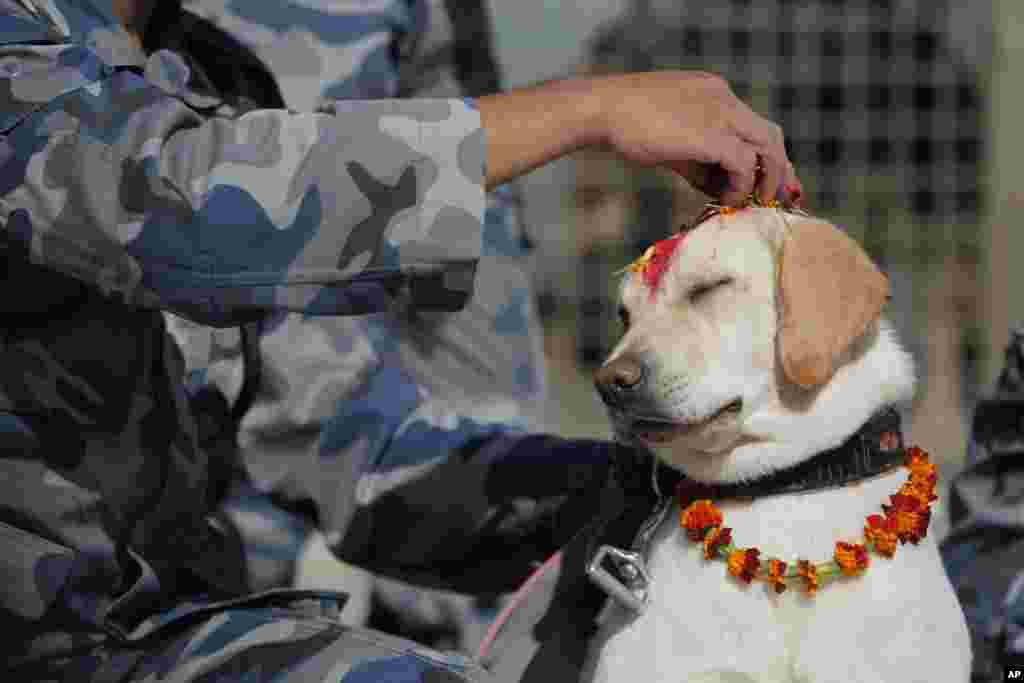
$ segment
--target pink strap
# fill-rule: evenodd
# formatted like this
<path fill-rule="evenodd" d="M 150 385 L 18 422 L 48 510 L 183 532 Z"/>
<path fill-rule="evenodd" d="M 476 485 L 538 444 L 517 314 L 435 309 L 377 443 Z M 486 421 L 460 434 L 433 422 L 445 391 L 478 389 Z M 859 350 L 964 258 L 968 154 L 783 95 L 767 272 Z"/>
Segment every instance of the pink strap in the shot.
<path fill-rule="evenodd" d="M 562 552 L 560 551 L 550 557 L 526 579 L 512 597 L 510 601 L 492 623 L 478 649 L 477 657 L 482 660 L 487 654 L 490 646 L 496 638 L 502 627 L 516 609 L 524 602 L 534 586 L 544 574 L 552 570 L 558 570 L 562 557 Z"/>

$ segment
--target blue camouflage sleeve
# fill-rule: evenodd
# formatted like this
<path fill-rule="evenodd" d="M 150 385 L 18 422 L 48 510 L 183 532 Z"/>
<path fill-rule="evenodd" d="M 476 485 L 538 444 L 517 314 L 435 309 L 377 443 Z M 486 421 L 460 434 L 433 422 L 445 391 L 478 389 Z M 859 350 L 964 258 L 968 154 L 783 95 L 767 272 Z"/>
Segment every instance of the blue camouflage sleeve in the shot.
<path fill-rule="evenodd" d="M 484 138 L 477 111 L 460 99 L 350 101 L 313 114 L 260 109 L 236 118 L 201 115 L 179 91 L 189 68 L 173 52 L 161 51 L 149 57 L 144 69 L 115 66 L 86 40 L 55 40 L 53 29 L 9 13 L 12 3 L 1 2 L 0 19 L 11 24 L 0 31 L 0 207 L 5 247 L 140 307 L 165 309 L 207 324 L 230 325 L 273 309 L 340 316 L 382 310 L 403 295 L 415 306 L 457 311 L 469 296 L 482 243 Z"/>
<path fill-rule="evenodd" d="M 247 463 L 259 486 L 315 500 L 329 545 L 341 559 L 383 575 L 413 583 L 469 593 L 513 591 L 528 575 L 533 563 L 545 560 L 592 519 L 619 446 L 613 442 L 564 438 L 527 432 L 527 421 L 511 419 L 514 409 L 485 400 L 471 406 L 432 392 L 410 375 L 400 360 L 395 326 L 383 315 L 331 320 L 362 332 L 349 335 L 362 345 L 347 352 L 352 379 L 337 381 L 345 370 L 337 366 L 335 382 L 325 382 L 321 372 L 315 393 L 282 392 L 243 422 L 241 440 L 246 445 Z M 290 458 L 282 462 L 279 445 L 288 434 L 307 434 L 317 458 Z M 312 370 L 323 367 L 323 356 L 303 359 L 289 358 L 287 377 L 312 387 Z M 336 393 L 346 386 L 343 401 Z"/>
<path fill-rule="evenodd" d="M 410 583 L 470 593 L 493 593 L 516 589 L 533 567 L 554 553 L 595 516 L 610 472 L 626 447 L 607 441 L 562 438 L 528 431 L 530 418 L 510 400 L 496 401 L 494 397 L 454 400 L 449 393 L 429 389 L 402 364 L 399 327 L 391 314 L 354 317 L 328 317 L 303 325 L 268 318 L 259 325 L 263 384 L 257 401 L 242 419 L 237 436 L 251 485 L 244 500 L 230 503 L 225 510 L 262 564 L 262 578 L 250 564 L 252 578 L 262 586 L 288 569 L 264 560 L 274 554 L 284 558 L 287 521 L 258 498 L 267 494 L 297 510 L 312 502 L 329 545 L 341 559 L 374 572 Z M 228 397 L 237 392 L 242 363 L 237 353 L 222 357 L 222 340 L 214 341 L 218 349 L 199 386 L 212 380 Z"/>

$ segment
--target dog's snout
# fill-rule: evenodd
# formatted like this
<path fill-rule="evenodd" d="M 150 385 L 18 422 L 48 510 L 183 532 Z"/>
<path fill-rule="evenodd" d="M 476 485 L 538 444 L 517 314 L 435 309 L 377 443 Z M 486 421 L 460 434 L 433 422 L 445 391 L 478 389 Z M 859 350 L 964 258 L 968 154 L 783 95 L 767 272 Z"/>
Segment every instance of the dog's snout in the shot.
<path fill-rule="evenodd" d="M 609 405 L 620 405 L 628 396 L 642 385 L 645 377 L 644 365 L 635 357 L 627 355 L 622 355 L 599 368 L 595 375 L 595 386 L 603 401 Z"/>

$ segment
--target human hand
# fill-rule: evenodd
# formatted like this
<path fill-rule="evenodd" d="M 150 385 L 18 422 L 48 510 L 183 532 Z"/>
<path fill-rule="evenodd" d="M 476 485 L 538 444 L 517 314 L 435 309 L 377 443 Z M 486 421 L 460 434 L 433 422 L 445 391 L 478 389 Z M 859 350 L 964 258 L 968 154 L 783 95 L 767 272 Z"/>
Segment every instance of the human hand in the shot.
<path fill-rule="evenodd" d="M 774 199 L 793 200 L 802 195 L 802 188 L 785 150 L 783 132 L 778 125 L 760 116 L 737 98 L 726 81 L 712 74 L 696 71 L 658 71 L 607 76 L 591 79 L 591 89 L 597 112 L 597 124 L 601 141 L 611 145 L 628 160 L 641 165 L 663 165 L 679 173 L 698 189 L 732 205 L 743 203 L 755 190 L 762 201 Z"/>

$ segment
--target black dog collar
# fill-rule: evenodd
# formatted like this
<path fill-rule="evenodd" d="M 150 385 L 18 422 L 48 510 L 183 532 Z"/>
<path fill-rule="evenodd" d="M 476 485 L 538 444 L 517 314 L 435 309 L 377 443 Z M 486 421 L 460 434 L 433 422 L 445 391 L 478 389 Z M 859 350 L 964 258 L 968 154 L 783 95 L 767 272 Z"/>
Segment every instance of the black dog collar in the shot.
<path fill-rule="evenodd" d="M 889 472 L 903 464 L 906 456 L 901 430 L 901 418 L 895 409 L 887 408 L 871 418 L 854 434 L 838 447 L 823 452 L 800 464 L 751 481 L 728 484 L 705 484 L 681 477 L 678 483 L 680 495 L 686 499 L 706 499 L 716 500 L 761 497 L 819 490 L 844 486 Z"/>

